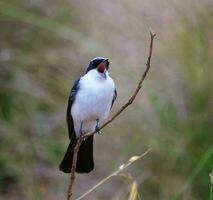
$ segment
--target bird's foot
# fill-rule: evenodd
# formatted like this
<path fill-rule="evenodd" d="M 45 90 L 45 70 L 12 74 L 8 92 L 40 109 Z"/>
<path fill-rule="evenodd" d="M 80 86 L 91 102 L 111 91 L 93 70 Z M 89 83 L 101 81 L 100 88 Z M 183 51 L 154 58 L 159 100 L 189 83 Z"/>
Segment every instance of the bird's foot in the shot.
<path fill-rule="evenodd" d="M 95 128 L 95 132 L 99 134 L 101 134 L 100 128 L 97 126 Z"/>
<path fill-rule="evenodd" d="M 83 125 L 83 122 L 81 122 L 80 131 L 79 129 L 80 134 L 80 138 L 83 142 L 84 141 L 86 140 L 86 136 L 84 134 L 82 129 Z"/>
<path fill-rule="evenodd" d="M 96 123 L 95 131 L 96 133 L 101 134 L 101 132 L 99 126 L 99 119 L 96 119 L 97 125 Z"/>
<path fill-rule="evenodd" d="M 84 141 L 88 138 L 83 134 L 80 134 L 80 138 L 83 142 Z"/>

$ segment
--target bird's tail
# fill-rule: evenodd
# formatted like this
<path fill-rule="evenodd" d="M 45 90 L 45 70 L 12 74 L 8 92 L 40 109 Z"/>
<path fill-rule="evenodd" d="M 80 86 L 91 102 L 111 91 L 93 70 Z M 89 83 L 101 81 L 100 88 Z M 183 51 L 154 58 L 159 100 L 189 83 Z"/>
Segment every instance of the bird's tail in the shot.
<path fill-rule="evenodd" d="M 91 136 L 89 136 L 86 140 L 82 142 L 80 147 L 79 150 L 77 159 L 76 172 L 79 173 L 88 173 L 94 169 L 93 152 L 93 135 Z M 77 140 L 74 135 L 72 136 L 68 147 L 64 157 L 60 165 L 59 169 L 65 173 L 70 173 L 71 171 L 73 159 L 73 156 L 74 148 L 77 142 Z"/>

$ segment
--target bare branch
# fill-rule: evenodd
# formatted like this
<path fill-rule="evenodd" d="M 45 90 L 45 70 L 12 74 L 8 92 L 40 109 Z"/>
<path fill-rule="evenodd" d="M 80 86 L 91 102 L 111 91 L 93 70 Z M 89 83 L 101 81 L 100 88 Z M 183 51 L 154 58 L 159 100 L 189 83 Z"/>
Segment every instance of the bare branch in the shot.
<path fill-rule="evenodd" d="M 82 142 L 82 138 L 80 137 L 77 141 L 77 143 L 74 149 L 73 160 L 73 162 L 71 170 L 70 183 L 68 188 L 67 199 L 67 200 L 71 200 L 70 199 L 72 195 L 72 187 L 75 180 L 75 173 L 77 161 L 77 157 L 80 146 Z"/>
<path fill-rule="evenodd" d="M 134 92 L 127 102 L 110 118 L 104 123 L 100 126 L 100 129 L 102 129 L 109 124 L 125 110 L 128 106 L 132 104 L 132 103 L 135 99 L 138 93 L 142 86 L 142 84 L 145 79 L 148 72 L 150 68 L 150 65 L 152 54 L 153 45 L 154 37 L 157 35 L 150 32 L 150 43 L 149 52 L 146 64 L 146 68 L 143 74 L 142 75 L 140 80 Z M 75 172 L 76 168 L 77 158 L 78 151 L 82 142 L 82 138 L 79 138 L 76 145 L 74 149 L 73 160 L 71 172 L 70 181 L 67 194 L 67 200 L 71 200 L 70 199 L 72 195 L 72 187 L 75 180 Z M 96 133 L 91 131 L 83 135 L 86 137 L 88 137 Z"/>
<path fill-rule="evenodd" d="M 131 105 L 134 100 L 136 97 L 138 93 L 142 86 L 142 84 L 150 68 L 150 64 L 152 55 L 153 43 L 154 37 L 157 35 L 150 32 L 150 36 L 151 38 L 149 52 L 148 58 L 146 64 L 146 69 L 142 75 L 140 80 L 136 89 L 132 95 L 129 99 L 115 114 L 108 120 L 102 125 L 101 124 L 100 129 L 104 128 L 106 126 L 114 120 L 117 116 L 121 114 L 122 111 L 126 109 L 129 105 Z M 96 132 L 89 132 L 84 136 L 89 136 L 94 134 Z"/>

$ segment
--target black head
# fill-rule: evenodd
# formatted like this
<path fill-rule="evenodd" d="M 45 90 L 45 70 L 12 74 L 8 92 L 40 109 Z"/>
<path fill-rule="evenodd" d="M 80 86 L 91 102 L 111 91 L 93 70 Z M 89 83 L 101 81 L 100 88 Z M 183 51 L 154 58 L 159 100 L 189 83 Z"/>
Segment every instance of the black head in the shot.
<path fill-rule="evenodd" d="M 109 62 L 107 58 L 101 57 L 97 57 L 91 60 L 85 73 L 85 74 L 91 70 L 96 69 L 101 63 L 106 62 L 106 67 L 107 71 L 109 67 Z"/>

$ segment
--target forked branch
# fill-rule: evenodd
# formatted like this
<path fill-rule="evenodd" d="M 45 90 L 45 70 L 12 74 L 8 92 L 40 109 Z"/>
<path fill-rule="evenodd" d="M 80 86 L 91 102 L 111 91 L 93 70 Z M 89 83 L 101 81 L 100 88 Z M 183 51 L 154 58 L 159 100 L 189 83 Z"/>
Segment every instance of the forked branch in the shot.
<path fill-rule="evenodd" d="M 152 55 L 153 44 L 154 38 L 157 35 L 150 32 L 150 43 L 149 52 L 146 64 L 146 68 L 140 79 L 136 88 L 134 92 L 127 102 L 110 118 L 104 123 L 100 126 L 100 130 L 109 124 L 125 110 L 128 106 L 132 104 L 132 103 L 135 99 L 138 93 L 141 88 L 144 81 L 150 68 L 151 59 Z M 75 174 L 77 159 L 78 152 L 81 144 L 83 140 L 82 140 L 81 136 L 78 140 L 76 145 L 74 149 L 73 160 L 71 171 L 71 173 L 69 185 L 67 195 L 67 200 L 71 200 L 70 199 L 72 195 L 72 187 L 75 180 Z M 88 137 L 92 135 L 96 133 L 94 132 L 89 132 L 84 135 L 86 137 Z"/>

